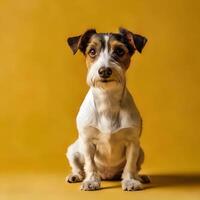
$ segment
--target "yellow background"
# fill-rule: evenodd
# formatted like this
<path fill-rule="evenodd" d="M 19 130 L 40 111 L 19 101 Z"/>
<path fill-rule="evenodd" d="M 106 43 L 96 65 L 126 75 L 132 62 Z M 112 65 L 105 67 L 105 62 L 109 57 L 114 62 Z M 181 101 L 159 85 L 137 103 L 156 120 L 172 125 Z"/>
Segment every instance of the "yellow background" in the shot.
<path fill-rule="evenodd" d="M 74 197 L 80 194 L 75 192 L 79 185 L 62 186 L 64 177 L 69 171 L 65 156 L 66 147 L 77 137 L 75 118 L 81 103 L 88 89 L 85 82 L 86 74 L 86 69 L 83 56 L 79 53 L 74 57 L 66 44 L 67 37 L 83 33 L 87 28 L 95 28 L 100 32 L 116 32 L 120 25 L 136 33 L 140 33 L 148 38 L 148 42 L 142 54 L 135 55 L 132 60 L 132 64 L 127 73 L 128 87 L 133 94 L 144 121 L 144 128 L 141 140 L 142 145 L 146 153 L 146 158 L 143 168 L 143 172 L 149 174 L 169 174 L 200 173 L 200 130 L 199 126 L 200 114 L 200 96 L 199 92 L 200 80 L 200 60 L 199 56 L 200 40 L 200 29 L 199 25 L 200 15 L 200 2 L 193 0 L 160 1 L 156 0 L 116 0 L 112 1 L 104 0 L 88 0 L 84 1 L 78 0 L 69 1 L 65 0 L 20 0 L 16 1 L 6 0 L 0 0 L 0 137 L 0 168 L 3 190 L 2 197 L 13 199 L 17 197 L 26 198 L 29 192 L 29 198 L 34 198 L 35 193 L 31 194 L 34 188 L 37 195 L 37 180 L 44 180 L 40 182 L 44 198 L 39 195 L 35 199 L 41 198 L 58 199 L 48 193 L 54 188 L 54 195 L 69 196 L 68 190 L 73 190 Z M 64 188 L 56 193 L 55 188 L 51 181 L 56 181 Z M 27 183 L 27 178 L 30 184 L 27 190 L 22 190 Z M 56 179 L 56 174 L 60 174 L 61 179 Z M 20 173 L 26 173 L 24 180 Z M 52 175 L 46 176 L 40 175 L 48 173 Z"/>

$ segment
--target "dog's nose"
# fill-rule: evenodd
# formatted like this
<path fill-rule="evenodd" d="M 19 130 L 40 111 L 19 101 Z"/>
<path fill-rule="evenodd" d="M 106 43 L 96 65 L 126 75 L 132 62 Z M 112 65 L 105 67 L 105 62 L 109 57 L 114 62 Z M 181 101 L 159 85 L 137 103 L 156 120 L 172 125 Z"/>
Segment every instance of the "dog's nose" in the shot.
<path fill-rule="evenodd" d="M 100 77 L 103 78 L 108 78 L 112 75 L 112 71 L 111 68 L 107 67 L 103 67 L 99 68 L 98 72 Z"/>

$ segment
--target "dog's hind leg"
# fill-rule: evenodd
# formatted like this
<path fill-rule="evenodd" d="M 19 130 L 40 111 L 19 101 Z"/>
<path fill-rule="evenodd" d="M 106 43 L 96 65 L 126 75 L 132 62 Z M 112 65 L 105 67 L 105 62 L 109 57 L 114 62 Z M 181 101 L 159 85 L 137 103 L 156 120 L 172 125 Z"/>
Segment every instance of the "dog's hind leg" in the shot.
<path fill-rule="evenodd" d="M 67 157 L 70 165 L 72 169 L 72 173 L 68 176 L 67 175 L 66 181 L 70 183 L 81 182 L 84 178 L 85 177 L 84 172 L 84 168 L 83 170 L 84 164 L 84 160 L 83 155 L 77 150 L 79 150 L 78 145 L 78 141 L 76 141 L 76 142 L 69 146 L 66 155 Z"/>
<path fill-rule="evenodd" d="M 141 165 L 143 164 L 144 160 L 144 152 L 142 148 L 140 146 L 140 151 L 137 163 L 137 168 L 138 174 L 141 169 Z M 151 182 L 149 176 L 145 175 L 138 175 L 139 178 L 142 183 L 150 183 Z"/>

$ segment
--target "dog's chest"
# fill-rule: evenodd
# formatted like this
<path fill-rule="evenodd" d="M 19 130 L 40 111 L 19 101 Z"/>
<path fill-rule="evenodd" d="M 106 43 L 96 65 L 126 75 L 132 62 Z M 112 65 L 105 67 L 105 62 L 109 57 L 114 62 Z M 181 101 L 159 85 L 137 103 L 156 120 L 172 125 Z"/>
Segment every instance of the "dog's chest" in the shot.
<path fill-rule="evenodd" d="M 103 151 L 107 153 L 107 155 L 109 155 L 113 154 L 116 150 L 117 149 L 122 147 L 123 146 L 124 146 L 126 139 L 126 137 L 119 133 L 111 134 L 99 133 L 97 137 L 97 141 L 96 146 L 97 144 L 97 150 L 102 151 L 103 153 Z"/>
<path fill-rule="evenodd" d="M 98 133 L 96 136 L 96 142 L 95 140 L 96 148 L 96 154 L 95 156 L 97 161 L 104 165 L 109 166 L 117 166 L 124 162 L 125 156 L 125 148 L 129 141 L 133 139 L 133 134 L 131 129 L 124 129 L 115 133 L 109 134 L 102 133 Z"/>
<path fill-rule="evenodd" d="M 112 133 L 120 127 L 120 102 L 120 98 L 113 95 L 98 94 L 95 99 L 96 113 L 96 118 L 97 126 L 100 131 L 104 133 L 108 133 L 108 134 Z"/>
<path fill-rule="evenodd" d="M 81 107 L 77 117 L 77 125 L 78 129 L 81 134 L 89 134 L 84 131 L 90 127 L 96 129 L 103 134 L 112 134 L 118 132 L 123 129 L 132 128 L 139 128 L 140 130 L 141 124 L 141 119 L 136 107 L 129 93 L 126 92 L 126 95 L 123 96 L 123 98 L 118 94 L 102 93 L 98 92 L 93 95 L 92 89 L 90 89 Z"/>
<path fill-rule="evenodd" d="M 97 118 L 98 118 L 97 121 L 97 126 L 100 131 L 105 134 L 110 134 L 112 133 L 120 127 L 120 118 L 119 113 L 115 112 L 113 112 L 113 111 L 109 109 L 110 110 L 105 110 L 103 114 L 102 115 L 98 115 Z"/>

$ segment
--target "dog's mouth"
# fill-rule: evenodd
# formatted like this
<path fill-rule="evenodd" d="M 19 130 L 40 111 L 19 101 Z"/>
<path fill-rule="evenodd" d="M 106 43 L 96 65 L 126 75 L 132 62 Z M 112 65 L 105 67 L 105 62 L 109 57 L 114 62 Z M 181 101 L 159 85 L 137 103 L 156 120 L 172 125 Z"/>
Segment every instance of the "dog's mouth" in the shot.
<path fill-rule="evenodd" d="M 100 79 L 100 82 L 105 83 L 113 82 L 115 80 L 107 79 Z"/>
<path fill-rule="evenodd" d="M 117 86 L 118 82 L 117 80 L 113 79 L 107 79 L 103 78 L 105 79 L 98 79 L 94 81 L 93 85 L 94 87 L 107 88 L 112 88 Z"/>

